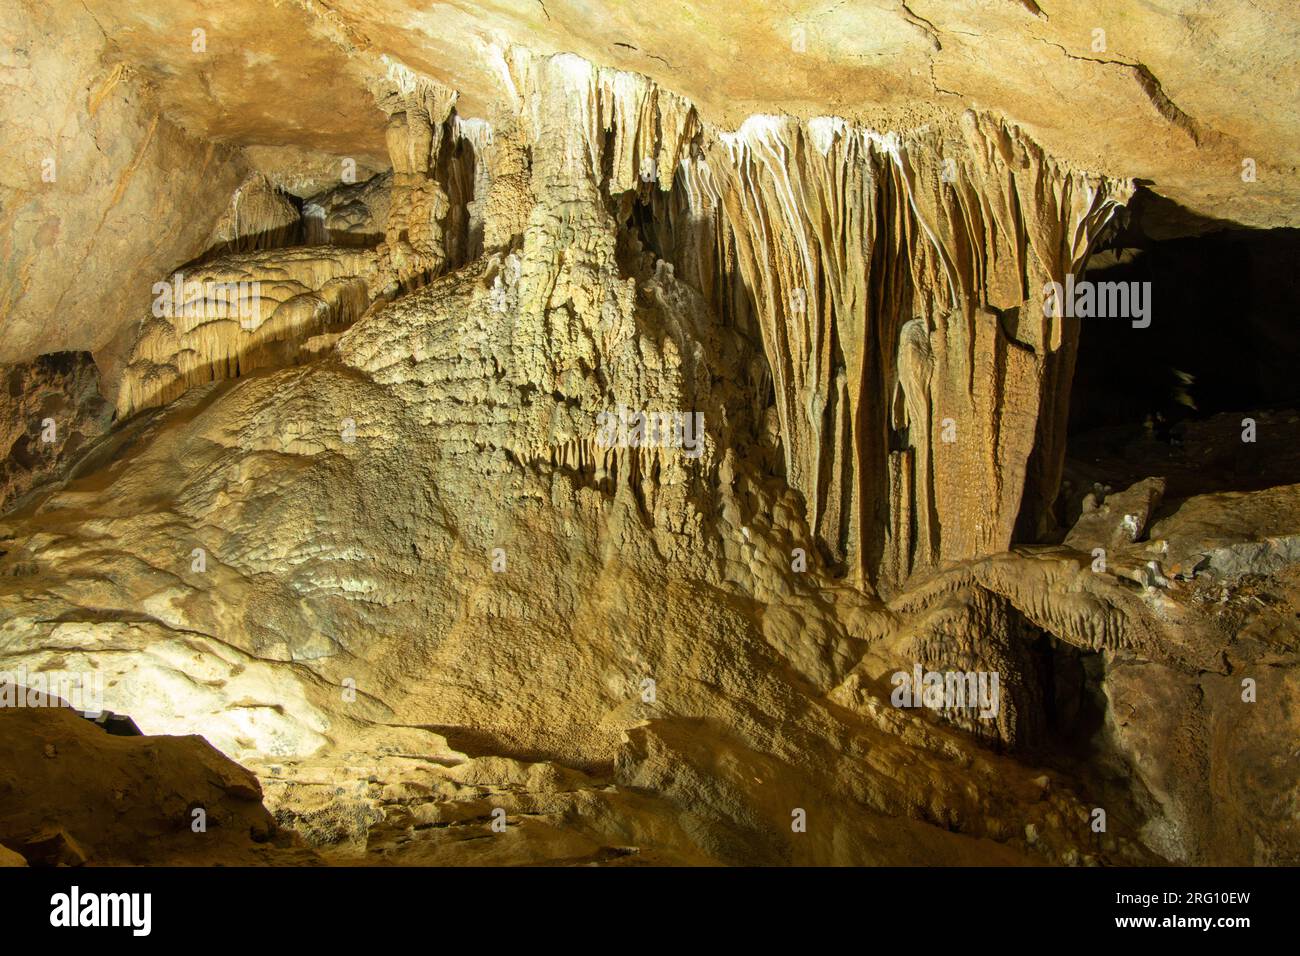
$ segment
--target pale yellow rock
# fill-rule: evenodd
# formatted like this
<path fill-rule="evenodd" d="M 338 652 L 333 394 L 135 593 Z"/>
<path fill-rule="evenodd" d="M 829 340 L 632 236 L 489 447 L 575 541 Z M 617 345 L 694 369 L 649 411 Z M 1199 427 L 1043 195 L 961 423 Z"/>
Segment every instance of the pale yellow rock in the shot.
<path fill-rule="evenodd" d="M 26 859 L 21 855 L 3 846 L 0 846 L 0 867 L 24 867 L 28 865 Z"/>
<path fill-rule="evenodd" d="M 102 677 L 107 710 L 129 714 L 146 734 L 198 734 L 255 772 L 270 809 L 334 863 L 687 865 L 1296 863 L 1300 858 L 1288 748 L 1300 709 L 1291 490 L 1193 498 L 1152 522 L 1151 507 L 1095 561 L 1088 524 L 1063 545 L 1014 546 L 1053 532 L 1078 325 L 1043 310 L 1043 286 L 1079 271 L 1142 177 L 1178 172 L 1161 185 L 1202 212 L 1258 223 L 1288 221 L 1289 105 L 1266 90 L 1277 123 L 1182 88 L 1218 47 L 1193 29 L 1183 59 L 1167 55 L 1170 4 L 1127 15 L 1104 62 L 1082 54 L 1097 6 L 1037 13 L 1029 4 L 863 4 L 832 10 L 705 7 L 690 22 L 559 1 L 475 9 L 390 2 L 204 7 L 202 44 L 190 31 L 198 6 L 87 2 L 86 13 L 116 37 L 121 61 L 154 84 L 170 119 L 230 159 L 187 207 L 202 225 L 122 265 L 124 284 L 148 265 L 153 299 L 104 316 L 94 336 L 128 346 L 112 387 L 118 420 L 61 476 L 0 517 L 0 670 L 69 671 Z M 998 676 L 991 714 L 948 701 L 900 703 L 898 689 L 916 671 Z M 1238 151 L 1269 149 L 1257 195 L 1240 187 Z M 15 281 L 21 327 L 54 299 Z M 1240 45 L 1272 8 L 1234 4 Z M 591 11 L 608 14 L 577 39 L 560 24 Z M 1260 81 L 1216 67 L 1212 75 L 1249 93 Z M 90 281 L 107 274 L 99 239 L 90 239 Z M 1120 126 L 1095 132 L 1107 96 Z M 251 801 L 257 792 L 232 770 L 223 779 Z M 1287 73 L 1271 44 L 1255 60 Z M 1090 826 L 1100 792 L 1111 825 Z M 31 404 L 21 378 L 13 419 Z"/>

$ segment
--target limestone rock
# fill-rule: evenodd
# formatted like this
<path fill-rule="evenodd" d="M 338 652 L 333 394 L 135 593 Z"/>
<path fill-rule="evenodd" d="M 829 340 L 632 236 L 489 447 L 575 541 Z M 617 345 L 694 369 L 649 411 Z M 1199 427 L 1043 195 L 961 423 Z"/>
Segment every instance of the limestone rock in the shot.
<path fill-rule="evenodd" d="M 15 852 L 4 846 L 0 846 L 0 867 L 24 867 L 28 865 L 26 859 L 20 854 Z"/>
<path fill-rule="evenodd" d="M 130 346 L 126 330 L 149 304 L 151 284 L 185 260 L 201 254 L 230 197 L 250 169 L 236 148 L 192 135 L 170 118 L 153 85 L 138 69 L 109 54 L 110 41 L 93 15 L 80 5 L 49 5 L 21 0 L 0 11 L 0 30 L 13 57 L 5 62 L 8 120 L 0 131 L 0 151 L 8 158 L 0 187 L 3 229 L 0 233 L 0 362 L 11 363 L 61 351 L 91 351 L 104 369 L 106 393 L 114 390 L 117 364 Z"/>
<path fill-rule="evenodd" d="M 63 150 L 85 191 L 64 194 L 19 177 L 1 198 L 13 249 L 0 298 L 11 346 L 7 511 L 0 516 L 0 672 L 94 676 L 145 736 L 115 738 L 67 710 L 0 710 L 0 767 L 20 769 L 0 792 L 0 840 L 34 862 L 675 865 L 1294 863 L 1300 610 L 1295 481 L 1281 459 L 1243 484 L 1196 486 L 1197 454 L 1154 425 L 1140 447 L 1167 446 L 1166 470 L 1121 461 L 1135 444 L 1067 463 L 1075 364 L 1092 320 L 1049 308 L 1048 289 L 1082 275 L 1102 247 L 1117 270 L 1138 187 L 1183 201 L 1185 218 L 1292 223 L 1295 106 L 1285 98 L 1292 13 L 1260 1 L 1189 13 L 1157 1 L 1092 37 L 1119 16 L 1100 3 L 1044 12 L 1035 4 L 704 5 L 691 18 L 547 5 L 119 2 L 50 9 L 26 1 L 3 15 L 26 100 L 15 115 L 27 171 L 71 116 Z M 1220 481 L 1238 482 L 1259 458 L 1235 413 L 1177 433 L 1213 432 Z M 65 795 L 78 789 L 126 803 L 112 825 Z M 30 429 L 49 416 L 69 443 L 35 456 Z M 1279 28 L 1246 59 L 1262 72 L 1225 66 L 1268 26 Z M 1275 442 L 1285 412 L 1250 417 Z M 35 358 L 62 347 L 96 349 L 94 357 Z M 62 227 L 84 196 L 91 226 Z M 117 415 L 96 398 L 95 358 Z"/>
<path fill-rule="evenodd" d="M 381 174 L 360 183 L 339 185 L 305 199 L 302 216 L 308 245 L 373 245 L 381 241 L 386 227 L 391 188 L 391 175 Z"/>
<path fill-rule="evenodd" d="M 0 796 L 0 839 L 31 865 L 66 866 L 149 863 L 179 865 L 220 861 L 229 864 L 270 863 L 279 856 L 283 862 L 311 862 L 311 852 L 294 848 L 288 834 L 277 836 L 277 826 L 261 803 L 261 790 L 255 778 L 198 737 L 112 737 L 67 707 L 0 708 L 0 745 L 6 777 Z M 46 760 L 41 751 L 53 743 L 58 759 Z"/>
<path fill-rule="evenodd" d="M 373 286 L 379 269 L 375 253 L 363 250 L 310 247 L 226 256 L 188 270 L 182 269 L 155 285 L 150 317 L 142 321 L 123 376 L 117 403 L 118 418 L 172 400 L 194 384 L 232 377 L 263 366 L 289 364 L 309 339 L 320 334 L 342 330 L 362 315 L 378 292 Z"/>
<path fill-rule="evenodd" d="M 1107 495 L 1098 503 L 1095 498 L 1085 499 L 1084 512 L 1064 540 L 1066 546 L 1087 551 L 1097 547 L 1113 548 L 1139 540 L 1145 533 L 1149 520 L 1162 499 L 1165 484 L 1162 478 L 1147 478 L 1123 491 Z"/>
<path fill-rule="evenodd" d="M 286 246 L 294 243 L 300 229 L 300 215 L 295 205 L 273 186 L 263 174 L 251 174 L 236 190 L 226 212 L 218 222 L 209 240 L 209 249 L 218 253 L 239 253 Z"/>
<path fill-rule="evenodd" d="M 112 406 L 100 395 L 98 371 L 90 354 L 84 352 L 43 355 L 32 361 L 0 367 L 5 390 L 0 397 L 0 447 L 8 449 L 0 466 L 0 511 L 7 510 L 28 490 L 62 474 L 108 429 L 112 416 Z"/>
<path fill-rule="evenodd" d="M 1181 569 L 1192 571 L 1202 568 L 1224 579 L 1233 579 L 1245 574 L 1267 575 L 1294 564 L 1300 551 L 1300 514 L 1296 514 L 1298 487 L 1291 485 L 1262 491 L 1241 493 L 1227 492 L 1197 497 L 1182 503 L 1174 513 L 1158 522 L 1151 530 L 1152 537 L 1165 541 L 1170 562 Z"/>

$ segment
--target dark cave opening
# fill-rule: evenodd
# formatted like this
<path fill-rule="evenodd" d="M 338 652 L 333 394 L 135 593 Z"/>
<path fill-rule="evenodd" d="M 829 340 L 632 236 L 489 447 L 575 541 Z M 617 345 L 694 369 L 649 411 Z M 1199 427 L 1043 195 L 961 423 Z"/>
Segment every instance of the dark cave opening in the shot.
<path fill-rule="evenodd" d="M 1081 282 L 1126 284 L 1133 292 L 1145 292 L 1150 323 L 1136 317 L 1079 318 L 1081 333 L 1070 397 L 1065 476 L 1057 509 L 1058 526 L 1066 530 L 1077 516 L 1077 500 L 1097 483 L 1119 490 L 1151 475 L 1167 479 L 1166 500 L 1223 490 L 1248 491 L 1300 481 L 1300 378 L 1293 372 L 1300 357 L 1300 229 L 1251 230 L 1201 219 L 1147 190 L 1140 188 L 1125 217 L 1091 255 Z"/>
<path fill-rule="evenodd" d="M 1243 409 L 1300 405 L 1300 381 L 1294 374 L 1294 362 L 1300 351 L 1300 331 L 1295 320 L 1300 301 L 1300 230 L 1217 230 L 1201 234 L 1163 238 L 1158 226 L 1149 225 L 1153 200 L 1137 199 L 1128 224 L 1090 258 L 1085 278 L 1095 282 L 1146 282 L 1152 291 L 1152 322 L 1146 329 L 1120 319 L 1083 319 L 1069 427 L 1072 435 L 1097 427 L 1143 422 L 1147 416 L 1161 416 L 1171 425 L 1187 419 Z"/>
<path fill-rule="evenodd" d="M 1104 675 L 1104 660 L 1100 653 L 1083 650 L 1042 630 L 1028 648 L 1038 689 L 1041 694 L 1041 724 L 1031 737 L 1029 749 L 1041 757 L 1052 755 L 1067 763 L 1083 761 L 1093 749 L 1104 721 L 1106 702 L 1101 686 Z"/>

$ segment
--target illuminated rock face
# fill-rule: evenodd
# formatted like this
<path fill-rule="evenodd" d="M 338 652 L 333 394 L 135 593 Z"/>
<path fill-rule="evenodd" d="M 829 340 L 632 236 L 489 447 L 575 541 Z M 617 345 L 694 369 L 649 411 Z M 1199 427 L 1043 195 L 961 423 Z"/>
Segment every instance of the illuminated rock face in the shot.
<path fill-rule="evenodd" d="M 170 401 L 196 385 L 246 374 L 260 368 L 291 364 L 310 349 L 315 338 L 342 331 L 362 314 L 374 297 L 371 284 L 379 269 L 375 253 L 344 248 L 305 248 L 233 255 L 181 270 L 155 284 L 151 315 L 143 322 L 123 373 L 116 406 L 120 418 Z"/>
<path fill-rule="evenodd" d="M 1136 487 L 1091 510 L 1067 537 L 1058 503 L 1080 320 L 1044 309 L 1043 288 L 1080 273 L 1133 194 L 1132 174 L 1051 154 L 1025 124 L 994 111 L 959 108 L 888 126 L 817 112 L 720 124 L 695 102 L 643 74 L 485 41 L 463 50 L 469 74 L 489 66 L 500 89 L 477 119 L 449 87 L 353 31 L 346 2 L 332 19 L 314 11 L 306 59 L 340 63 L 329 81 L 352 91 L 314 141 L 279 143 L 251 112 L 193 235 L 174 242 L 104 341 L 105 390 L 118 412 L 46 470 L 60 479 L 0 517 L 0 667 L 97 673 L 111 710 L 130 714 L 146 734 L 197 733 L 259 774 L 269 804 L 328 855 L 429 863 L 615 862 L 752 863 L 1295 862 L 1300 838 L 1282 812 L 1296 785 L 1276 772 L 1298 704 L 1292 637 L 1261 638 L 1254 616 L 1225 629 L 1194 584 L 1172 586 L 1159 562 L 1192 568 L 1205 540 L 1230 576 L 1289 568 L 1285 543 L 1261 557 L 1240 542 L 1292 532 L 1287 494 L 1227 504 L 1207 497 L 1157 521 L 1153 496 Z M 218 124 L 186 85 L 161 84 L 178 122 Z M 37 389 L 24 377 L 4 410 L 23 423 Z M 1176 731 L 1188 744 L 1163 751 L 1155 742 Z M 1253 704 L 1243 703 L 1242 675 L 1258 681 Z M 267 12 L 282 27 L 302 11 Z"/>
<path fill-rule="evenodd" d="M 737 239 L 739 267 L 754 296 L 774 382 L 789 481 L 805 497 L 815 534 L 829 556 L 868 580 L 896 587 L 914 570 L 1004 549 L 1022 512 L 1035 519 L 1056 497 L 1077 325 L 1044 316 L 1040 291 L 1047 281 L 1080 271 L 1090 244 L 1132 187 L 1068 171 L 1014 129 L 967 112 L 956 135 L 881 136 L 825 117 L 803 125 L 760 118 L 722 140 L 728 184 L 725 200 Z"/>

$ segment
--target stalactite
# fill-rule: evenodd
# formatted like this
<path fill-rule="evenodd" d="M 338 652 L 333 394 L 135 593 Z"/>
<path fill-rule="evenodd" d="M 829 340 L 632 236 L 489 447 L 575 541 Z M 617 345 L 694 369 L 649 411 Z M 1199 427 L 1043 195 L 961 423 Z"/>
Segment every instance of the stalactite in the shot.
<path fill-rule="evenodd" d="M 882 135 L 833 119 L 753 118 L 734 134 L 723 134 L 710 156 L 727 179 L 726 206 L 741 254 L 739 265 L 752 289 L 773 374 L 789 481 L 806 496 L 810 522 L 827 554 L 861 577 L 876 581 L 880 568 L 918 568 L 1005 548 L 1018 518 L 1036 435 L 1040 436 L 1034 508 L 1052 500 L 1059 475 L 1064 391 L 1077 328 L 1044 318 L 1040 293 L 1045 282 L 1077 267 L 1097 231 L 1131 187 L 1060 168 L 1015 130 L 967 113 L 959 132 Z M 914 541 L 889 503 L 899 497 L 888 483 L 902 476 L 888 461 L 891 426 L 888 410 L 901 390 L 908 444 L 916 451 L 912 488 L 917 537 Z M 902 582 L 888 572 L 881 583 L 891 587 Z M 904 539 L 916 553 L 898 553 Z"/>

